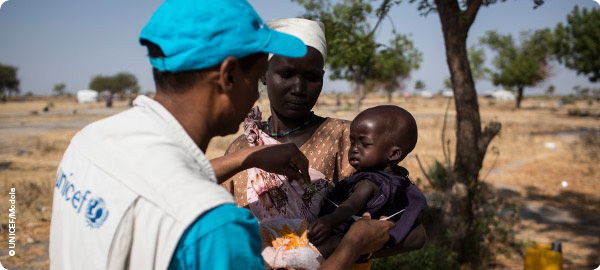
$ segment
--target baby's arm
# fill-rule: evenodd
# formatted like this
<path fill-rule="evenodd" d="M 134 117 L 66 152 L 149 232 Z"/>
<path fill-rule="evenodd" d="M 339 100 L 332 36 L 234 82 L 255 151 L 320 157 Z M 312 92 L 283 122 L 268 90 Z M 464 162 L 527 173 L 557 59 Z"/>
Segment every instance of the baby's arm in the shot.
<path fill-rule="evenodd" d="M 418 216 L 426 207 L 426 198 L 416 186 L 411 183 L 409 184 L 404 191 L 408 204 L 399 220 L 396 221 L 396 227 L 390 231 L 390 241 L 387 243 L 395 246 L 383 249 L 373 254 L 373 257 L 386 257 L 413 250 L 419 249 L 425 244 L 426 236 L 423 226 L 419 223 Z"/>
<path fill-rule="evenodd" d="M 332 229 L 342 224 L 346 221 L 353 215 L 357 214 L 367 203 L 372 198 L 379 192 L 379 186 L 369 180 L 363 179 L 354 185 L 352 195 L 330 214 L 323 216 L 309 225 L 307 236 L 312 243 L 316 245 L 319 245 L 323 243 L 329 238 Z"/>

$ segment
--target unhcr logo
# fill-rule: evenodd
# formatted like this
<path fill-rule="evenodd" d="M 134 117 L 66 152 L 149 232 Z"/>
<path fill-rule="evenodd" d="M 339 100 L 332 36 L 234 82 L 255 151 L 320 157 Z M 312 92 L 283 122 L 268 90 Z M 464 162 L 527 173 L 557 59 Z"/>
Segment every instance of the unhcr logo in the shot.
<path fill-rule="evenodd" d="M 78 214 L 84 209 L 84 217 L 88 226 L 95 229 L 101 227 L 108 217 L 109 212 L 103 198 L 96 196 L 92 198 L 92 192 L 89 190 L 79 190 L 69 178 L 73 176 L 72 172 L 68 177 L 60 167 L 58 171 L 55 184 L 55 191 L 57 195 L 63 197 L 65 202 Z"/>

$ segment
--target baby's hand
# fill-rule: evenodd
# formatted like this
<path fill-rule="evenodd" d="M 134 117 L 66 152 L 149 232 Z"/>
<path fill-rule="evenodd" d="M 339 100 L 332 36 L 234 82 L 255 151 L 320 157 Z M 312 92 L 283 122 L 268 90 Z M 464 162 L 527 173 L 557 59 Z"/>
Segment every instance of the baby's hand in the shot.
<path fill-rule="evenodd" d="M 331 234 L 332 229 L 328 222 L 324 218 L 320 218 L 308 225 L 308 229 L 307 236 L 310 242 L 318 246 L 324 244 L 329 238 Z"/>

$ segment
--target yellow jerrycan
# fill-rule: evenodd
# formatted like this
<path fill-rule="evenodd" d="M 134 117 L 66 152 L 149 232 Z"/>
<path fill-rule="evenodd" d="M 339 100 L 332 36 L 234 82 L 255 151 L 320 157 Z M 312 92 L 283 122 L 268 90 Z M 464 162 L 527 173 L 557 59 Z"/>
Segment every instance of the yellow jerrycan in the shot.
<path fill-rule="evenodd" d="M 562 270 L 562 250 L 560 242 L 553 242 L 552 245 L 537 244 L 531 246 L 526 249 L 525 259 L 524 270 Z"/>

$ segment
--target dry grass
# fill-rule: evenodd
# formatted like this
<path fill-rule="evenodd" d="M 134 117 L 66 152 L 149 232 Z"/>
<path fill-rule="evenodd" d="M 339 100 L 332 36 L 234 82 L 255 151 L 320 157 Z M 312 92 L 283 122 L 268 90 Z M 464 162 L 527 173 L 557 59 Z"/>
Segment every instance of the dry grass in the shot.
<path fill-rule="evenodd" d="M 555 222 L 549 215 L 535 219 L 524 216 L 514 226 L 514 242 L 519 243 L 563 241 L 565 269 L 591 268 L 600 264 L 600 156 L 600 119 L 567 117 L 568 108 L 589 106 L 581 104 L 558 107 L 557 100 L 525 99 L 522 110 L 514 110 L 512 102 L 491 104 L 487 99 L 480 99 L 481 122 L 499 121 L 503 124 L 501 134 L 491 142 L 481 173 L 483 180 L 501 190 L 498 194 L 523 209 L 539 205 L 555 210 L 551 214 L 567 215 L 566 222 Z M 9 268 L 48 268 L 47 250 L 52 201 L 53 183 L 60 158 L 74 133 L 86 124 L 126 109 L 126 101 L 114 102 L 115 108 L 107 109 L 101 104 L 78 104 L 69 99 L 55 100 L 48 99 L 0 104 L 0 193 L 2 198 L 6 198 L 11 187 L 17 190 L 17 243 L 16 256 L 10 257 L 6 248 L 0 249 L 0 261 Z M 424 178 L 414 156 L 418 155 L 425 166 L 443 158 L 441 150 L 441 129 L 446 103 L 444 98 L 425 99 L 411 97 L 407 99 L 397 97 L 392 103 L 403 107 L 413 113 L 419 126 L 419 141 L 415 150 L 402 164 L 409 169 L 413 180 Z M 353 99 L 344 96 L 341 107 L 335 107 L 335 96 L 322 95 L 315 109 L 315 114 L 352 120 L 355 114 L 345 109 Z M 500 248 L 493 261 L 498 268 L 523 268 L 524 244 L 509 248 Z M 222 155 L 231 141 L 239 134 L 214 138 L 206 154 L 210 159 Z M 450 141 L 452 157 L 454 150 L 454 109 L 451 103 L 446 136 Z M 0 221 L 0 244 L 6 246 L 8 241 L 7 217 Z M 383 96 L 369 96 L 364 102 L 364 108 L 388 102 Z M 268 101 L 264 96 L 259 102 L 264 118 L 269 116 Z M 8 200 L 1 199 L 0 209 L 9 209 Z M 55 105 L 47 112 L 41 111 L 50 101 Z M 544 146 L 547 142 L 556 143 L 555 151 Z M 500 153 L 497 157 L 492 152 L 491 147 L 496 147 Z M 427 181 L 421 181 L 421 188 L 428 190 Z M 566 188 L 561 187 L 562 180 L 569 182 Z"/>

